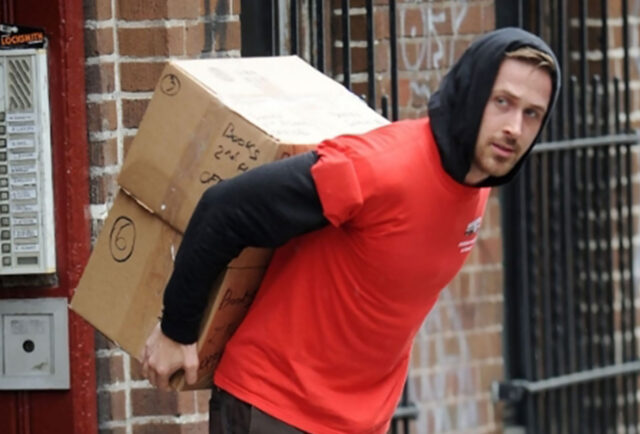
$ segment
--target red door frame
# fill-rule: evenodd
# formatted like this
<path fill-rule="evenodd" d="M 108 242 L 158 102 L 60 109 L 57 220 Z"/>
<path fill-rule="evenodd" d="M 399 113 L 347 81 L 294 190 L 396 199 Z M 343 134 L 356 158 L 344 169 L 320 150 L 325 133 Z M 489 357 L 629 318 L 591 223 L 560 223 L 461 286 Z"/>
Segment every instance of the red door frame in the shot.
<path fill-rule="evenodd" d="M 0 0 L 0 22 L 43 28 L 48 39 L 48 54 L 51 118 L 51 127 L 56 225 L 57 272 L 58 280 L 57 286 L 7 289 L 0 288 L 0 298 L 70 297 L 78 282 L 90 251 L 90 237 L 88 208 L 89 188 L 88 151 L 86 121 L 84 31 L 83 0 Z M 71 388 L 67 391 L 0 391 L 0 432 L 10 434 L 88 434 L 97 433 L 94 330 L 74 313 L 69 311 L 69 329 Z"/>

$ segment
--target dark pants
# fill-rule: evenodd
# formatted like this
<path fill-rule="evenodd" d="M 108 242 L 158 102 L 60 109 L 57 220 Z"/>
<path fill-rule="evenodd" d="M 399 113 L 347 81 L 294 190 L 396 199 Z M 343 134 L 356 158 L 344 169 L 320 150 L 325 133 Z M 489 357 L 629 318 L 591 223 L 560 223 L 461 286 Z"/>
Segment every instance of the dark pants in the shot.
<path fill-rule="evenodd" d="M 270 416 L 249 404 L 238 399 L 226 392 L 218 388 L 214 388 L 210 402 L 209 423 L 209 434 L 303 434 L 303 432 L 281 421 Z"/>

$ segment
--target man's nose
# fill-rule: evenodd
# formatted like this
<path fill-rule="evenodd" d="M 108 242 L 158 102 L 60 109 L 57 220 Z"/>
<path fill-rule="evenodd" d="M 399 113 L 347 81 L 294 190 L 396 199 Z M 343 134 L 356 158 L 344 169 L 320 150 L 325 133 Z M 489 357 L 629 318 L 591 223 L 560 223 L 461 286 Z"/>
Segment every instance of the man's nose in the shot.
<path fill-rule="evenodd" d="M 509 116 L 505 123 L 504 128 L 504 132 L 511 137 L 517 139 L 522 135 L 523 117 L 521 111 L 513 111 Z"/>

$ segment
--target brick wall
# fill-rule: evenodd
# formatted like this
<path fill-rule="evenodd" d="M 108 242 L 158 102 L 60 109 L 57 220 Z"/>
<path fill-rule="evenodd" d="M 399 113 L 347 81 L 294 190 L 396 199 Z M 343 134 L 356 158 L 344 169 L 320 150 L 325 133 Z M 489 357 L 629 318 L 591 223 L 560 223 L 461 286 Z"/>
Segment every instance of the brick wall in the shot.
<path fill-rule="evenodd" d="M 85 0 L 85 42 L 90 169 L 90 215 L 94 240 L 100 229 L 117 188 L 116 177 L 162 69 L 169 58 L 190 58 L 240 55 L 240 0 Z M 160 392 L 150 388 L 140 375 L 138 363 L 98 334 L 97 339 L 97 367 L 99 428 L 101 434 L 146 434 L 207 433 L 208 392 Z"/>
<path fill-rule="evenodd" d="M 85 0 L 85 32 L 91 199 L 90 215 L 94 239 L 100 229 L 117 188 L 115 179 L 151 95 L 152 90 L 167 59 L 240 55 L 240 0 Z M 410 395 L 419 407 L 419 419 L 411 426 L 414 433 L 499 432 L 501 415 L 489 401 L 489 383 L 502 377 L 501 331 L 502 327 L 502 262 L 498 199 L 492 195 L 477 245 L 463 270 L 442 294 L 441 299 L 419 333 L 414 349 L 410 379 Z M 475 36 L 494 28 L 493 0 L 407 1 L 398 1 L 398 49 L 400 118 L 424 116 L 428 99 L 449 67 Z M 97 359 L 99 425 L 102 434 L 206 433 L 208 392 L 158 392 L 141 379 L 138 364 L 98 334 Z M 376 83 L 378 96 L 389 94 L 389 33 L 387 0 L 375 0 L 376 51 Z M 354 92 L 366 95 L 363 55 L 364 1 L 352 0 L 352 36 L 354 40 Z M 342 78 L 340 45 L 334 42 L 339 36 L 339 4 L 328 9 L 330 33 L 327 64 L 333 77 Z"/>

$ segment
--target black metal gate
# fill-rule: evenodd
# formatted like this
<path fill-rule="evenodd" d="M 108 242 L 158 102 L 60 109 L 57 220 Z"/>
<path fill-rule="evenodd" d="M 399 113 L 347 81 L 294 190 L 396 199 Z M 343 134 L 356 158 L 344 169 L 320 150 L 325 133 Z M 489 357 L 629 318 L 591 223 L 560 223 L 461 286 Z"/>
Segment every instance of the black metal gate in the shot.
<path fill-rule="evenodd" d="M 552 45 L 564 71 L 563 90 L 555 113 L 532 157 L 518 178 L 502 190 L 502 204 L 505 269 L 505 348 L 507 381 L 494 385 L 494 397 L 508 401 L 506 427 L 522 427 L 520 433 L 638 433 L 638 373 L 640 369 L 635 331 L 637 310 L 634 301 L 632 159 L 638 136 L 632 133 L 630 122 L 629 10 L 627 0 L 614 2 L 620 9 L 617 13 L 608 0 L 496 0 L 497 26 L 515 25 L 535 32 Z"/>
<path fill-rule="evenodd" d="M 364 4 L 365 31 L 363 40 L 355 40 L 352 36 L 352 9 L 350 0 L 241 0 L 242 56 L 267 56 L 289 54 L 298 54 L 319 70 L 326 73 L 331 72 L 334 77 L 343 83 L 346 88 L 359 94 L 371 108 L 380 110 L 383 116 L 391 120 L 398 120 L 398 100 L 396 10 L 396 0 L 389 0 L 387 4 L 389 21 L 388 43 L 390 52 L 388 76 L 390 95 L 377 96 L 375 83 L 376 59 L 374 53 L 374 0 L 358 1 L 360 10 Z M 418 409 L 410 400 L 405 386 L 399 405 L 392 420 L 391 433 L 410 433 L 410 422 L 418 417 Z M 354 58 L 358 58 L 358 63 L 365 65 L 363 71 L 353 70 Z M 367 77 L 356 84 L 352 78 L 357 75 Z"/>

